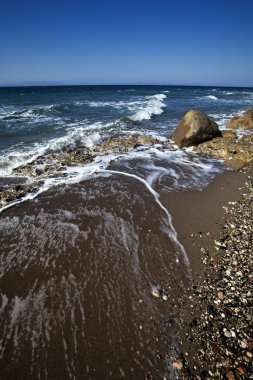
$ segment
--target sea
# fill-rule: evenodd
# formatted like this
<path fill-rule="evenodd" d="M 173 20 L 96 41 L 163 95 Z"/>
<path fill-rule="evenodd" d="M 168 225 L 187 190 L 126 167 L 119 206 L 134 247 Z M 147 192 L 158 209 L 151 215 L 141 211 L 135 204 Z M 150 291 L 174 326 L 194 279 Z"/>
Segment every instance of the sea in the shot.
<path fill-rule="evenodd" d="M 198 156 L 190 148 L 178 149 L 171 139 L 172 133 L 185 113 L 191 109 L 199 109 L 216 121 L 221 129 L 226 129 L 228 120 L 253 106 L 253 88 L 168 86 L 53 86 L 49 87 L 18 87 L 0 88 L 0 191 L 4 191 L 14 183 L 37 184 L 26 196 L 1 205 L 0 213 L 0 377 L 6 379 L 171 379 L 178 378 L 173 363 L 180 355 L 180 342 L 186 310 L 187 299 L 193 283 L 191 263 L 174 227 L 170 211 L 163 200 L 169 193 L 192 190 L 201 191 L 217 175 L 227 170 L 221 161 Z M 38 177 L 19 173 L 15 170 L 42 157 L 53 157 L 56 161 L 58 152 L 68 152 L 77 148 L 93 149 L 111 137 L 136 136 L 152 136 L 158 140 L 154 146 L 139 145 L 127 152 L 97 154 L 91 163 L 63 166 L 61 173 L 53 170 Z"/>

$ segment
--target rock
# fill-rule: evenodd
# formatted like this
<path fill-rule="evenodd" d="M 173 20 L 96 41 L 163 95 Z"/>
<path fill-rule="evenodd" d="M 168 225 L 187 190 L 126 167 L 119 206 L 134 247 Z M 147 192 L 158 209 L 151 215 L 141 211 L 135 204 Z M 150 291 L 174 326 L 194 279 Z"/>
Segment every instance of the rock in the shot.
<path fill-rule="evenodd" d="M 224 334 L 227 338 L 231 338 L 232 336 L 232 334 L 228 331 L 226 330 L 224 333 Z"/>
<path fill-rule="evenodd" d="M 247 348 L 247 342 L 243 341 L 241 343 L 240 341 L 240 345 L 243 349 Z"/>
<path fill-rule="evenodd" d="M 253 128 L 253 109 L 249 109 L 249 110 L 245 112 L 242 116 L 235 117 L 230 120 L 227 124 L 230 128 L 235 129 L 240 129 L 244 130 L 251 129 Z"/>
<path fill-rule="evenodd" d="M 200 144 L 196 147 L 194 149 L 195 152 L 202 154 L 206 156 L 224 160 L 225 164 L 231 168 L 235 170 L 239 170 L 249 165 L 253 160 L 253 135 L 250 134 L 237 140 L 228 138 L 220 138 L 218 137 L 206 142 Z"/>
<path fill-rule="evenodd" d="M 159 298 L 161 294 L 161 289 L 158 287 L 153 287 L 151 293 L 154 297 Z"/>
<path fill-rule="evenodd" d="M 222 135 L 216 123 L 201 112 L 197 110 L 189 110 L 180 122 L 177 128 L 171 137 L 180 148 L 195 145 Z"/>
<path fill-rule="evenodd" d="M 176 361 L 172 363 L 173 368 L 177 369 L 178 370 L 182 369 L 183 367 L 183 361 L 181 359 L 177 359 Z"/>
<path fill-rule="evenodd" d="M 222 130 L 221 133 L 223 138 L 234 139 L 237 137 L 236 132 L 235 132 L 231 130 Z"/>
<path fill-rule="evenodd" d="M 151 145 L 159 144 L 160 142 L 159 140 L 151 136 L 138 136 L 137 139 L 137 144 L 144 145 L 148 145 L 153 146 Z"/>
<path fill-rule="evenodd" d="M 241 375 L 245 375 L 247 373 L 247 369 L 243 366 L 239 366 L 237 369 L 238 373 Z"/>
<path fill-rule="evenodd" d="M 233 159 L 228 159 L 223 162 L 232 169 L 238 171 L 245 167 L 249 164 L 248 161 L 242 159 L 232 158 Z"/>
<path fill-rule="evenodd" d="M 219 291 L 218 290 L 217 295 L 220 300 L 223 300 L 224 298 L 224 292 L 223 291 Z"/>
<path fill-rule="evenodd" d="M 230 370 L 226 372 L 228 373 L 226 375 L 228 380 L 236 380 L 234 373 Z"/>

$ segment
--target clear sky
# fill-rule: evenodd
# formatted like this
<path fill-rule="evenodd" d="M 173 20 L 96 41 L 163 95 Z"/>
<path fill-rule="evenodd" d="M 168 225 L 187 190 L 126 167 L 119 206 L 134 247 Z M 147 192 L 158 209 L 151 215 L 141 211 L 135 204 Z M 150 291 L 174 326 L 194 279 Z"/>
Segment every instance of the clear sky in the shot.
<path fill-rule="evenodd" d="M 56 82 L 64 84 L 184 84 L 253 86 L 253 0 L 42 0 L 0 0 L 0 84 L 41 81 Z"/>

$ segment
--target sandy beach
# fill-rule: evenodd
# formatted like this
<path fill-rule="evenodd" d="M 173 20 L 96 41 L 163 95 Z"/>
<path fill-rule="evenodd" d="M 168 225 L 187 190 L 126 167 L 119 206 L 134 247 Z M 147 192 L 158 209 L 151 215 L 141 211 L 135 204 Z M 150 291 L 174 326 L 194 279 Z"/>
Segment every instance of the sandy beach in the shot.
<path fill-rule="evenodd" d="M 253 111 L 249 110 L 230 119 L 222 109 L 224 101 L 230 110 L 235 101 L 248 103 L 251 92 L 236 89 L 232 92 L 219 88 L 177 88 L 137 87 L 130 91 L 124 87 L 83 87 L 38 89 L 36 98 L 31 90 L 23 90 L 31 103 L 27 109 L 24 104 L 13 109 L 9 104 L 2 109 L 8 151 L 2 150 L 0 189 L 0 378 L 13 380 L 45 379 L 130 379 L 161 380 L 188 379 L 248 379 L 251 375 L 252 342 L 251 327 L 252 184 L 252 133 L 246 130 L 253 124 Z M 218 99 L 211 91 L 222 98 L 215 117 L 218 123 L 199 110 L 188 110 L 171 136 L 174 126 L 168 94 L 174 93 L 176 107 L 174 115 L 178 119 L 178 103 L 183 109 L 197 99 L 202 110 L 208 101 L 211 112 Z M 20 124 L 27 132 L 28 145 L 20 141 L 13 147 L 11 136 L 20 133 Z M 2 91 L 16 101 L 20 96 L 20 89 Z M 50 105 L 45 95 L 58 97 Z M 46 126 L 45 140 L 40 138 L 41 129 Z M 84 114 L 90 115 L 90 122 L 82 120 Z M 167 119 L 172 124 L 167 128 Z M 36 134 L 30 131 L 31 124 Z"/>
<path fill-rule="evenodd" d="M 179 369 L 175 378 L 182 379 L 252 379 L 252 371 L 252 271 L 252 167 L 242 172 L 228 172 L 219 176 L 205 189 L 201 193 L 192 191 L 175 195 L 168 201 L 175 225 L 178 230 L 181 240 L 189 253 L 194 275 L 193 292 L 190 296 L 187 320 L 182 338 L 182 352 L 179 358 Z M 181 213 L 176 212 L 181 206 Z"/>
<path fill-rule="evenodd" d="M 185 247 L 189 263 L 185 259 L 182 251 L 179 255 L 178 246 L 171 238 L 171 228 L 162 209 L 142 183 L 133 178 L 115 174 L 52 190 L 33 201 L 26 202 L 5 211 L 1 219 L 1 260 L 3 271 L 1 279 L 1 337 L 1 376 L 6 379 L 61 378 L 79 378 L 86 372 L 85 378 L 98 379 L 107 378 L 148 379 L 175 378 L 179 379 L 220 378 L 215 372 L 217 358 L 214 353 L 210 356 L 211 335 L 203 336 L 208 315 L 216 322 L 212 312 L 217 291 L 215 283 L 222 262 L 217 252 L 215 242 L 223 241 L 223 231 L 228 209 L 232 219 L 234 203 L 242 202 L 242 194 L 251 190 L 246 188 L 245 182 L 251 171 L 245 168 L 245 172 L 228 171 L 219 175 L 202 191 L 192 190 L 161 194 L 161 203 L 170 211 L 179 242 Z M 248 362 L 240 365 L 246 368 L 246 375 L 238 376 L 238 371 L 231 363 L 222 371 L 235 370 L 237 378 L 249 378 Z M 246 338 L 248 351 L 251 343 Z M 223 349 L 220 360 L 225 359 Z M 211 280 L 212 284 L 211 292 L 208 285 Z M 230 320 L 226 316 L 226 327 Z M 221 329 L 225 326 L 217 321 Z M 115 163 L 110 169 L 117 169 Z M 13 245 L 16 249 L 13 257 Z"/>

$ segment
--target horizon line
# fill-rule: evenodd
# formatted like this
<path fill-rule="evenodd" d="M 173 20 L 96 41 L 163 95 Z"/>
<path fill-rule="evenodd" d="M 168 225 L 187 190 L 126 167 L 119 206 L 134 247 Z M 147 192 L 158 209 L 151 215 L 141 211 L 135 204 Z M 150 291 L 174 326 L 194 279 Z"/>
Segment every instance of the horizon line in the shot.
<path fill-rule="evenodd" d="M 180 86 L 185 87 L 215 87 L 238 88 L 253 88 L 253 85 L 233 85 L 201 84 L 176 84 L 154 83 L 123 83 L 125 84 L 119 83 L 104 83 L 98 84 L 94 83 L 86 84 L 81 84 L 65 83 L 45 81 L 37 81 L 39 82 L 33 81 L 35 82 L 25 82 L 0 84 L 0 88 L 21 87 L 57 87 L 74 86 L 78 87 L 85 86 L 167 86 L 176 87 Z"/>

